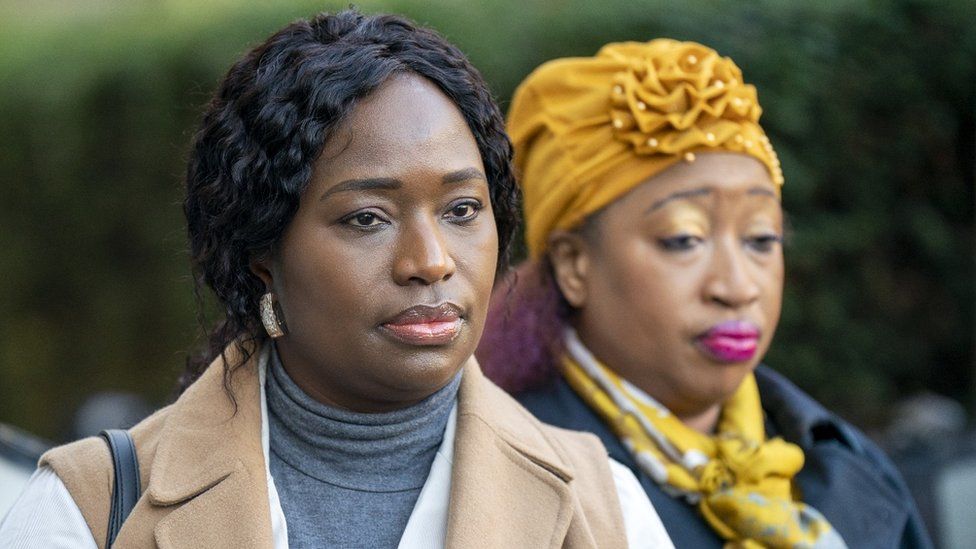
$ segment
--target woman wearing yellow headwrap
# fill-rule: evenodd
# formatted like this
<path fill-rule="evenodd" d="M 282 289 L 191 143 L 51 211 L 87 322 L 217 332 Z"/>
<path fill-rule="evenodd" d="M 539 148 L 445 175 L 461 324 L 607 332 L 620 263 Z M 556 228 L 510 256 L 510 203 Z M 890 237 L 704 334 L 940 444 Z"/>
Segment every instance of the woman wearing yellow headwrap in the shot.
<path fill-rule="evenodd" d="M 595 57 L 554 60 L 535 70 L 516 90 L 508 121 L 525 202 L 526 237 L 530 258 L 497 293 L 479 352 L 485 371 L 545 422 L 598 434 L 614 458 L 635 470 L 677 547 L 928 547 L 930 543 L 904 484 L 887 458 L 858 431 L 828 411 L 772 370 L 758 365 L 770 342 L 779 319 L 783 281 L 781 165 L 759 122 L 761 112 L 755 88 L 745 83 L 734 61 L 696 43 L 658 40 L 606 45 Z"/>

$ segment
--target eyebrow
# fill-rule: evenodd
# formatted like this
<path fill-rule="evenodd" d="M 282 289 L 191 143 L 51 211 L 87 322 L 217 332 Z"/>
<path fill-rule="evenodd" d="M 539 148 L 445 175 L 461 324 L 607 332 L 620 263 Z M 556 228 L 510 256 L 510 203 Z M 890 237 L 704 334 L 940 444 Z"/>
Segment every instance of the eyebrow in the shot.
<path fill-rule="evenodd" d="M 712 189 L 705 187 L 706 188 L 701 188 L 684 191 L 679 191 L 653 203 L 644 213 L 649 213 L 662 207 L 666 204 L 672 201 L 706 195 L 712 193 Z"/>
<path fill-rule="evenodd" d="M 466 168 L 445 174 L 442 178 L 442 182 L 445 184 L 458 183 L 466 181 L 479 179 L 482 180 L 486 180 L 486 176 L 479 169 L 472 167 Z"/>
<path fill-rule="evenodd" d="M 769 189 L 762 187 L 755 187 L 746 192 L 749 195 L 755 195 L 768 196 L 773 198 L 779 201 L 779 196 L 773 191 Z"/>
<path fill-rule="evenodd" d="M 684 199 L 707 195 L 712 192 L 712 188 L 703 187 L 686 191 L 682 191 L 674 193 L 652 204 L 644 213 L 649 213 L 662 207 L 666 204 L 675 200 Z M 767 196 L 779 200 L 779 198 L 775 192 L 769 189 L 762 187 L 753 187 L 747 191 L 746 195 L 761 196 Z"/>
<path fill-rule="evenodd" d="M 361 179 L 351 179 L 343 181 L 325 191 L 320 197 L 320 201 L 324 200 L 328 197 L 337 193 L 351 191 L 376 190 L 388 190 L 400 188 L 402 186 L 402 182 L 394 178 L 365 178 Z"/>
<path fill-rule="evenodd" d="M 327 190 L 321 195 L 319 201 L 324 200 L 330 196 L 337 193 L 351 191 L 385 190 L 393 190 L 402 187 L 402 182 L 395 178 L 382 178 L 375 178 L 350 179 L 341 182 Z M 486 180 L 485 175 L 475 167 L 469 167 L 443 175 L 442 184 L 452 184 L 477 179 Z"/>

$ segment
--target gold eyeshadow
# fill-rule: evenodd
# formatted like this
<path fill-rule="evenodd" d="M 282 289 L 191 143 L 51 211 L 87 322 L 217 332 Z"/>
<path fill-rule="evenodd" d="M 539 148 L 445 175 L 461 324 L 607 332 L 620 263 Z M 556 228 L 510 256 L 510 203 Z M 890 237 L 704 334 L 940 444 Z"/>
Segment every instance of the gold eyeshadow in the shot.
<path fill-rule="evenodd" d="M 710 227 L 709 218 L 701 207 L 688 202 L 675 202 L 653 215 L 655 227 L 669 234 L 687 233 L 700 234 L 706 234 Z"/>

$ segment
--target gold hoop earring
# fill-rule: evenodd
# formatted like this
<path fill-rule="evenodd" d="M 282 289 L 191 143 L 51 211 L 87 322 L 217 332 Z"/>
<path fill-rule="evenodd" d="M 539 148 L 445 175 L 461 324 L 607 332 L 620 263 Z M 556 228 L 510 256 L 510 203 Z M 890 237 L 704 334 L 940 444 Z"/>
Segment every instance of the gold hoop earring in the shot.
<path fill-rule="evenodd" d="M 260 303 L 260 314 L 263 325 L 268 335 L 273 339 L 281 337 L 287 333 L 287 329 L 279 303 L 274 293 L 269 291 L 261 296 Z"/>

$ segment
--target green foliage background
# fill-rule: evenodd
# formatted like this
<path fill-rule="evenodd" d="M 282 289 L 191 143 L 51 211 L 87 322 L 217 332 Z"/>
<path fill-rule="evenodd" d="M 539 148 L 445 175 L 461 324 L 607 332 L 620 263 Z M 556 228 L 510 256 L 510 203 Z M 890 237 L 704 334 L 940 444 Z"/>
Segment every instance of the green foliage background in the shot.
<path fill-rule="evenodd" d="M 604 0 L 435 1 L 391 0 L 359 3 L 364 12 L 397 11 L 436 28 L 464 49 L 492 84 L 504 107 L 515 85 L 537 64 L 554 57 L 592 54 L 605 42 L 666 36 L 703 42 L 734 58 L 759 90 L 764 124 L 781 157 L 787 179 L 783 197 L 795 231 L 788 252 L 788 279 L 782 324 L 767 360 L 816 396 L 864 426 L 882 423 L 891 400 L 924 388 L 951 396 L 971 407 L 974 401 L 974 131 L 976 116 L 976 3 L 964 0 L 786 1 L 760 0 Z M 8 1 L 0 7 L 0 312 L 0 419 L 57 441 L 65 436 L 67 421 L 84 396 L 99 389 L 133 390 L 164 404 L 198 331 L 184 245 L 180 183 L 187 146 L 208 94 L 233 60 L 272 31 L 295 18 L 346 6 L 337 2 L 198 2 L 191 0 L 52 2 Z"/>

